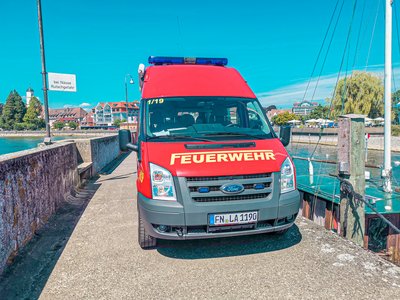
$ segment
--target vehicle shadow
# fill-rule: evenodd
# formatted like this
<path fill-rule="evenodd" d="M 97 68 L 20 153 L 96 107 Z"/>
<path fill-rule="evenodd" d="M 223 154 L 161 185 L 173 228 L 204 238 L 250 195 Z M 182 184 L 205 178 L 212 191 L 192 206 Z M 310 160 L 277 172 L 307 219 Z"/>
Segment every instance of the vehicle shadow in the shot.
<path fill-rule="evenodd" d="M 183 259 L 199 259 L 216 258 L 248 255 L 262 253 L 277 251 L 291 247 L 297 244 L 302 240 L 302 236 L 297 225 L 295 224 L 289 229 L 287 233 L 283 235 L 265 234 L 261 234 L 245 236 L 201 240 L 183 241 L 174 241 L 160 240 L 157 250 L 160 254 L 170 258 Z"/>

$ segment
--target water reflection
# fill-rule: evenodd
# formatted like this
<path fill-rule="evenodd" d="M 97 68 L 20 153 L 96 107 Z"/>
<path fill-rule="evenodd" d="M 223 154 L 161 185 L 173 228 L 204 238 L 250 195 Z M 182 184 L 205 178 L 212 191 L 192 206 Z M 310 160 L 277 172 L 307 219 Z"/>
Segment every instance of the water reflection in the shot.
<path fill-rule="evenodd" d="M 328 161 L 337 161 L 337 148 L 333 146 L 319 145 L 316 148 L 316 145 L 298 144 L 290 144 L 287 148 L 289 152 L 293 156 L 297 156 L 307 158 L 313 153 L 313 158 Z M 337 168 L 336 164 L 312 162 L 314 175 L 323 174 L 337 174 Z M 381 166 L 383 163 L 383 151 L 372 150 L 368 150 L 368 158 L 367 163 L 371 165 Z M 400 182 L 400 166 L 396 166 L 395 161 L 400 161 L 400 153 L 394 152 L 392 154 L 393 178 L 396 184 Z M 309 165 L 308 161 L 295 159 L 296 169 L 299 175 L 309 174 Z M 371 179 L 380 178 L 380 169 L 372 168 L 365 169 L 371 172 Z"/>

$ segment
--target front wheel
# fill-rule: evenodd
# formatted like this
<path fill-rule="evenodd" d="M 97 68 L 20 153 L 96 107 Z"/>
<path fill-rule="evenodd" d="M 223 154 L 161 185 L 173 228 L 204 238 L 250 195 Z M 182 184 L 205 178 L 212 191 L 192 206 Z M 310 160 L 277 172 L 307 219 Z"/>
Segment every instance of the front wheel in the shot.
<path fill-rule="evenodd" d="M 138 215 L 138 240 L 139 244 L 142 249 L 150 249 L 155 248 L 157 243 L 157 239 L 147 234 L 145 229 L 143 221 L 139 213 Z"/>

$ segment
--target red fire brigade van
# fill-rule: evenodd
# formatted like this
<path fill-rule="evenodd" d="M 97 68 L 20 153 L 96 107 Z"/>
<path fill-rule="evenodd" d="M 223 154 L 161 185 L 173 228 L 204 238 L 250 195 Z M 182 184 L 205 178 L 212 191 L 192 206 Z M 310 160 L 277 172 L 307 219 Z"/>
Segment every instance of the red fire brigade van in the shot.
<path fill-rule="evenodd" d="M 299 210 L 300 198 L 296 186 L 295 169 L 292 161 L 284 147 L 289 143 L 290 130 L 282 130 L 280 139 L 276 136 L 258 100 L 246 82 L 236 70 L 227 66 L 227 58 L 149 57 L 149 66 L 145 70 L 143 64 L 139 69 L 140 84 L 142 93 L 137 144 L 127 144 L 128 148 L 137 152 L 137 193 L 139 243 L 142 248 L 155 247 L 157 239 L 201 239 L 274 232 L 283 233 L 293 224 Z"/>

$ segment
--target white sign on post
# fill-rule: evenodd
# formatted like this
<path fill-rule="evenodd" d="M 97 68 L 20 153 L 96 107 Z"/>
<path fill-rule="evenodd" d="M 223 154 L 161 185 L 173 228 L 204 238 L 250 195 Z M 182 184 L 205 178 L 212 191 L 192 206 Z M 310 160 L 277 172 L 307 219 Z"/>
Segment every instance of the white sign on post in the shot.
<path fill-rule="evenodd" d="M 48 76 L 49 90 L 56 91 L 72 92 L 76 92 L 77 91 L 76 86 L 76 75 L 74 74 L 49 73 L 48 73 Z"/>

